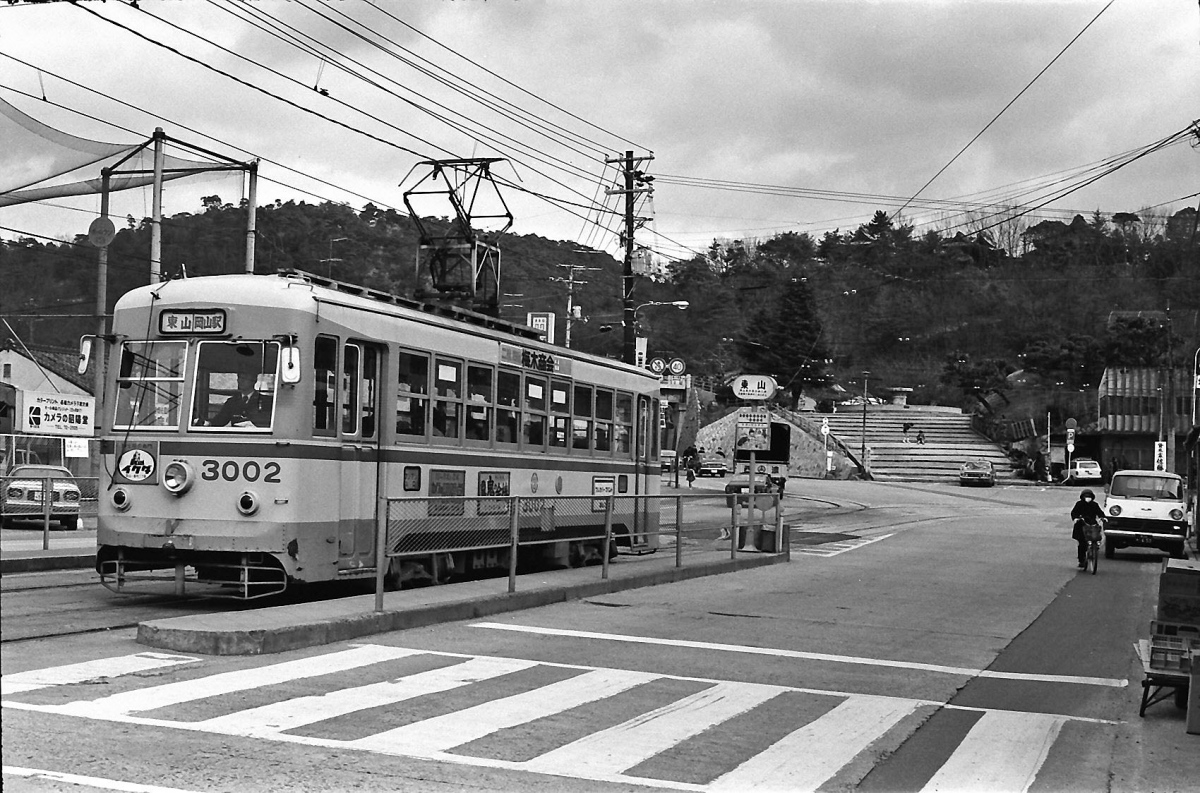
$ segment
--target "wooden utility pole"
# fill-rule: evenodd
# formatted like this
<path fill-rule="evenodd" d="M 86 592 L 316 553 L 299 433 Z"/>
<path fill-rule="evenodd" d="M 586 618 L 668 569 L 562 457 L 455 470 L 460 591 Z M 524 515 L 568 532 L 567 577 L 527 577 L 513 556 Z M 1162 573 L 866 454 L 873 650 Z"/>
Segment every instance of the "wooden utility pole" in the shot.
<path fill-rule="evenodd" d="M 576 284 L 583 285 L 588 281 L 577 281 L 574 276 L 577 270 L 594 271 L 600 270 L 601 268 L 569 264 L 560 264 L 556 266 L 567 268 L 569 273 L 568 278 L 553 277 L 549 281 L 567 283 L 567 308 L 565 326 L 564 347 L 571 348 L 571 334 L 573 323 L 575 319 L 574 288 Z"/>
<path fill-rule="evenodd" d="M 635 158 L 633 151 L 626 151 L 624 157 L 606 160 L 607 164 L 621 164 L 623 175 L 623 189 L 605 191 L 608 195 L 624 194 L 625 200 L 623 243 L 624 251 L 622 282 L 623 304 L 623 326 L 624 330 L 622 360 L 633 365 L 636 361 L 636 339 L 633 292 L 633 276 L 634 236 L 638 219 L 635 215 L 635 203 L 636 195 L 650 190 L 649 183 L 653 177 L 647 177 L 636 167 L 653 159 L 653 155 Z"/>

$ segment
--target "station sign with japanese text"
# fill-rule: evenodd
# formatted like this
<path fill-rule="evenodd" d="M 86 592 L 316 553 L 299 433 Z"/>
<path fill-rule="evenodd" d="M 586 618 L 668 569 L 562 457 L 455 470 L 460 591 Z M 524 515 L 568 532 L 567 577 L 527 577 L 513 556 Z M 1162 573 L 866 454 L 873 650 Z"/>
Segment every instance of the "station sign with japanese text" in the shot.
<path fill-rule="evenodd" d="M 205 309 L 203 310 L 163 310 L 159 316 L 159 330 L 161 334 L 222 335 L 226 333 L 227 318 L 225 309 Z"/>
<path fill-rule="evenodd" d="M 774 396 L 778 386 L 776 382 L 772 377 L 764 375 L 741 375 L 736 378 L 732 386 L 735 396 L 740 399 L 749 400 L 767 400 Z"/>

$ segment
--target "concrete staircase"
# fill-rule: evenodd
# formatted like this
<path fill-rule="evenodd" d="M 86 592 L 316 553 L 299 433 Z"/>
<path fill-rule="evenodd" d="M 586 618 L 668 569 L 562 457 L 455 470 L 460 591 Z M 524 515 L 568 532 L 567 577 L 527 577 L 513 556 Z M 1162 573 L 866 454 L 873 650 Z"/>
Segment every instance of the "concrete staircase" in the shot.
<path fill-rule="evenodd" d="M 959 466 L 969 459 L 983 459 L 993 462 L 999 484 L 1016 484 L 1024 482 L 1012 472 L 1008 458 L 1000 447 L 972 429 L 969 416 L 956 409 L 919 406 L 868 405 L 865 415 L 866 441 L 872 478 L 881 481 L 957 482 Z M 821 417 L 828 420 L 831 434 L 835 435 L 856 455 L 861 454 L 864 417 L 861 407 L 839 406 L 839 412 L 832 414 L 813 414 L 808 416 L 819 423 Z M 907 422 L 914 424 L 909 433 L 910 443 L 904 443 L 902 427 Z M 925 445 L 916 443 L 918 429 L 925 433 Z"/>

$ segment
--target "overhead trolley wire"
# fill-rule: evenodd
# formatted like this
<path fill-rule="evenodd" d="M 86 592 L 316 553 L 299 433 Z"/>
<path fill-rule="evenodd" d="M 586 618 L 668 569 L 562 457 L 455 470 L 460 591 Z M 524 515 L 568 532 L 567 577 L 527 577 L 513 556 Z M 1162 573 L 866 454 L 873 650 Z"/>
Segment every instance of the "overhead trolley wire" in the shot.
<path fill-rule="evenodd" d="M 1082 35 L 1105 13 L 1116 0 L 1108 0 L 1101 10 L 1075 35 L 1049 63 L 1038 72 L 1020 92 L 1015 96 L 956 154 L 943 166 L 895 212 L 896 216 L 900 213 L 961 156 L 1047 71 L 1051 68 Z"/>
<path fill-rule="evenodd" d="M 622 136 L 585 119 L 527 90 L 503 77 L 479 63 L 465 56 L 428 35 L 384 9 L 373 0 L 364 0 L 366 4 L 410 30 L 419 36 L 444 49 L 461 59 L 530 97 L 586 125 L 642 150 L 649 150 L 649 147 L 642 146 Z M 595 144 L 603 148 L 600 144 Z"/>

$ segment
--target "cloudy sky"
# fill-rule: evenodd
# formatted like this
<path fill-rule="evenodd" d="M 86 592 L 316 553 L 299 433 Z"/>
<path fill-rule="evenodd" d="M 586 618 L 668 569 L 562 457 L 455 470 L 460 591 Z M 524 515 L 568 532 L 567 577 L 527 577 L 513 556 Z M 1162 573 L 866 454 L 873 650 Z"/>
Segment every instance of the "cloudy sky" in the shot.
<path fill-rule="evenodd" d="M 879 209 L 897 212 L 920 229 L 954 229 L 1006 206 L 1039 207 L 1030 220 L 1145 209 L 1167 214 L 1196 204 L 1200 183 L 1200 140 L 1183 135 L 1152 151 L 1200 117 L 1200 7 L 1191 0 L 521 0 L 141 0 L 139 9 L 116 1 L 0 5 L 0 98 L 54 129 L 102 142 L 139 143 L 161 126 L 169 136 L 235 159 L 262 158 L 259 200 L 338 201 L 404 209 L 402 192 L 429 171 L 419 161 L 455 157 L 504 157 L 494 169 L 518 231 L 616 251 L 616 171 L 604 161 L 630 151 L 655 158 L 641 167 L 656 178 L 652 198 L 638 212 L 654 218 L 637 240 L 668 257 L 687 256 L 718 238 L 763 238 L 787 230 L 813 233 L 856 227 Z M 0 236 L 68 237 L 85 231 L 99 209 L 99 197 L 89 196 L 0 209 Z M 0 192 L 25 186 L 37 169 L 51 170 L 48 145 L 0 117 Z M 244 188 L 229 176 L 203 184 L 167 186 L 165 213 L 199 210 L 199 196 L 214 194 L 235 203 Z M 139 188 L 113 196 L 113 215 L 149 216 L 150 191 Z M 422 214 L 449 214 L 449 207 L 429 205 Z M 484 195 L 477 206 L 488 213 L 496 206 Z M 73 178 L 96 178 L 98 164 Z"/>

